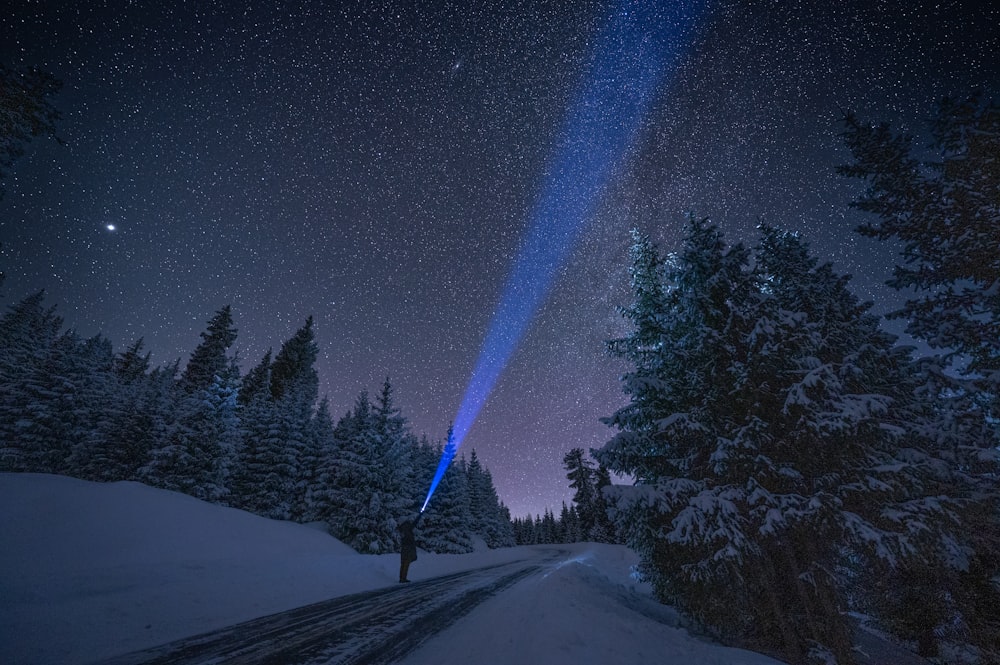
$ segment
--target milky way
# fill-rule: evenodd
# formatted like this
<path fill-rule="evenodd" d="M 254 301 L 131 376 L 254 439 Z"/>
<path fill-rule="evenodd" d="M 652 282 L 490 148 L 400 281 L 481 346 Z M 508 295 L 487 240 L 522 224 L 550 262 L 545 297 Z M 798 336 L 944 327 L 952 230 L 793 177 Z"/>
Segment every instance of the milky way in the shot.
<path fill-rule="evenodd" d="M 103 332 L 120 348 L 143 336 L 157 364 L 188 357 L 213 311 L 232 303 L 245 368 L 292 335 L 310 313 L 316 321 L 321 389 L 343 413 L 362 389 L 376 390 L 387 375 L 415 432 L 442 439 L 453 418 L 548 170 L 561 125 L 608 4 L 599 2 L 391 3 L 284 2 L 246 9 L 231 3 L 17 2 L 0 17 L 0 61 L 13 66 L 40 66 L 62 79 L 60 136 L 67 144 L 36 140 L 6 180 L 0 215 L 4 305 L 44 287 L 68 323 L 86 335 Z M 882 287 L 894 259 L 892 251 L 853 234 L 859 215 L 847 207 L 860 185 L 836 175 L 834 167 L 848 159 L 837 135 L 843 110 L 920 132 L 938 97 L 1000 88 L 1000 13 L 980 2 L 729 2 L 711 2 L 677 78 L 662 89 L 627 167 L 617 176 L 464 443 L 478 452 L 513 514 L 537 513 L 570 498 L 561 458 L 571 447 L 599 447 L 610 435 L 599 420 L 623 403 L 618 378 L 624 367 L 604 354 L 603 341 L 624 331 L 615 307 L 627 302 L 627 232 L 635 225 L 670 249 L 688 212 L 714 218 L 734 241 L 752 243 L 759 220 L 802 231 L 822 257 L 855 276 L 854 289 L 882 309 L 895 298 Z"/>

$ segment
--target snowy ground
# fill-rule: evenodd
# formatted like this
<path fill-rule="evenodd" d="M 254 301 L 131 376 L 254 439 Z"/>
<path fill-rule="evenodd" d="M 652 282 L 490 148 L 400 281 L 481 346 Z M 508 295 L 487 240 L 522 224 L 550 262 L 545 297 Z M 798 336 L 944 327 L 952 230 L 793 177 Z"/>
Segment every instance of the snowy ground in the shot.
<path fill-rule="evenodd" d="M 0 473 L 0 663 L 87 663 L 337 596 L 393 585 L 398 575 L 398 555 L 362 556 L 317 528 L 270 520 L 135 483 L 100 484 L 50 475 Z M 562 563 L 491 598 L 404 658 L 405 665 L 536 662 L 575 665 L 654 662 L 776 665 L 776 661 L 755 653 L 717 646 L 680 629 L 675 613 L 651 600 L 647 590 L 628 576 L 635 555 L 623 547 L 580 543 L 569 547 Z M 420 554 L 409 575 L 414 581 L 533 555 L 524 547 L 459 555 Z"/>

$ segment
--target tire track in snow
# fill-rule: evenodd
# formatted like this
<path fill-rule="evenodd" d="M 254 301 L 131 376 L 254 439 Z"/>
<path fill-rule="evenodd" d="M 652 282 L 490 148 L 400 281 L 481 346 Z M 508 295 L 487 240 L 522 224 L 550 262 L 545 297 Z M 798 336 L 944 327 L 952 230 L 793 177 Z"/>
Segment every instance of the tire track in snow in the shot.
<path fill-rule="evenodd" d="M 102 665 L 283 665 L 314 663 L 345 665 L 385 665 L 393 662 L 455 621 L 485 600 L 538 571 L 561 555 L 557 551 L 542 560 L 525 560 L 493 565 L 404 585 L 340 597 L 252 620 L 226 628 L 103 661 Z"/>

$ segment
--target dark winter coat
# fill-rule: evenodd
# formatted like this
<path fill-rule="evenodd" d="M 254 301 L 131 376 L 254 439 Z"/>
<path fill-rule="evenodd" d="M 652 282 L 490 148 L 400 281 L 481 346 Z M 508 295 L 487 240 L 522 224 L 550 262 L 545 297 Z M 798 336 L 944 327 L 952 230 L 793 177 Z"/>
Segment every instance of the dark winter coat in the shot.
<path fill-rule="evenodd" d="M 417 554 L 414 531 L 422 516 L 422 512 L 412 521 L 408 520 L 399 525 L 398 530 L 401 537 L 401 556 L 402 560 L 413 562 L 417 559 Z"/>

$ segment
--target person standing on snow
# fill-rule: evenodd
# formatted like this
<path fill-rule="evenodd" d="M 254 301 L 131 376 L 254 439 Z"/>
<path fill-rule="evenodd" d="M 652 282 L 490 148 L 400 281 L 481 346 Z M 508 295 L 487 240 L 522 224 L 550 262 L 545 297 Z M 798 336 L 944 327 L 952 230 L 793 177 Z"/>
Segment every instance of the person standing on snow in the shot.
<path fill-rule="evenodd" d="M 414 520 L 408 520 L 399 525 L 398 529 L 401 539 L 401 545 L 400 574 L 399 583 L 410 582 L 407 578 L 408 571 L 410 564 L 417 559 L 417 554 L 414 531 L 423 515 L 421 511 Z"/>

